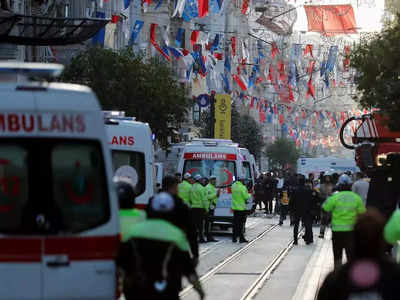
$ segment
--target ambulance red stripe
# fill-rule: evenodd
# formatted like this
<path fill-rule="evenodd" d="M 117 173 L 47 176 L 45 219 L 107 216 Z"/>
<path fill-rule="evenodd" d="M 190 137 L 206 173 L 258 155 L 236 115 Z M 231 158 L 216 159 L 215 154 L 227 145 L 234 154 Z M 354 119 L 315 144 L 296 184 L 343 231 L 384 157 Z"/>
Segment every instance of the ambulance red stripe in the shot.
<path fill-rule="evenodd" d="M 105 236 L 83 237 L 47 237 L 45 240 L 45 255 L 68 255 L 69 261 L 94 260 L 114 260 L 117 254 L 120 241 L 118 235 L 113 236 Z"/>
<path fill-rule="evenodd" d="M 28 263 L 41 262 L 42 250 L 42 238 L 0 238 L 0 262 L 19 263 Z"/>

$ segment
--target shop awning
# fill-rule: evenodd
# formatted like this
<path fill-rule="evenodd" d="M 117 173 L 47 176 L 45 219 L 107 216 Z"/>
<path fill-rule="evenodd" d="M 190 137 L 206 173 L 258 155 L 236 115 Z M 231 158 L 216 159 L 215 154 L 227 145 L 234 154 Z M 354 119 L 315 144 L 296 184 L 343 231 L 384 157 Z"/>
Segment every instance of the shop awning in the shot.
<path fill-rule="evenodd" d="M 21 45 L 48 46 L 67 45 L 81 43 L 91 38 L 111 20 L 107 19 L 85 18 L 57 18 L 34 16 L 18 15 L 3 11 L 0 11 L 0 43 L 5 43 Z"/>

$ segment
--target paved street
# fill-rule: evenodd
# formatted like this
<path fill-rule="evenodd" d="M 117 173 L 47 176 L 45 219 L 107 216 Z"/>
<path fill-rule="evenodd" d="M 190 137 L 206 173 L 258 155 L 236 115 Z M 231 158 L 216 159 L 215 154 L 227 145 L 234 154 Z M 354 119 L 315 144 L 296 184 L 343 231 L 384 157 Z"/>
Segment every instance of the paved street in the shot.
<path fill-rule="evenodd" d="M 207 299 L 267 299 L 272 295 L 284 300 L 314 299 L 316 292 L 326 275 L 332 268 L 332 258 L 330 241 L 328 237 L 324 240 L 318 239 L 316 234 L 320 228 L 314 227 L 315 244 L 306 246 L 301 239 L 298 246 L 292 246 L 292 229 L 287 220 L 283 226 L 276 226 L 279 217 L 268 218 L 260 214 L 259 216 L 248 218 L 246 231 L 250 244 L 232 244 L 230 235 L 215 234 L 220 242 L 203 244 L 200 247 L 200 263 L 198 269 L 199 274 L 202 278 L 203 286 L 207 295 Z M 198 295 L 187 286 L 181 294 L 183 299 L 198 299 Z"/>

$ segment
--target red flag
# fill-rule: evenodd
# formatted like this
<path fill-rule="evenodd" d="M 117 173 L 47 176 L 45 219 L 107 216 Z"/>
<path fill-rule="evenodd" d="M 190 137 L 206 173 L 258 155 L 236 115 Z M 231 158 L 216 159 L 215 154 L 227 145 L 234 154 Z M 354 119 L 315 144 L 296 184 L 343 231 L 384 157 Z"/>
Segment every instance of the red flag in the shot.
<path fill-rule="evenodd" d="M 267 81 L 268 80 L 272 82 L 274 81 L 273 71 L 274 72 L 273 66 L 274 65 L 270 64 L 269 69 Z"/>
<path fill-rule="evenodd" d="M 241 10 L 243 14 L 246 14 L 248 10 L 249 6 L 249 4 L 250 0 L 243 0 L 242 8 Z"/>
<path fill-rule="evenodd" d="M 263 123 L 266 121 L 266 116 L 264 111 L 260 111 L 259 114 L 260 118 L 260 122 Z"/>
<path fill-rule="evenodd" d="M 198 10 L 199 18 L 205 17 L 208 14 L 209 10 L 209 0 L 198 0 Z"/>
<path fill-rule="evenodd" d="M 261 101 L 260 100 L 258 101 L 257 102 L 256 110 L 260 111 L 261 105 Z"/>
<path fill-rule="evenodd" d="M 215 53 L 213 54 L 215 58 L 217 58 L 219 60 L 223 60 L 223 56 L 222 53 L 213 52 Z"/>
<path fill-rule="evenodd" d="M 236 37 L 232 36 L 231 39 L 232 54 L 235 58 L 236 54 Z"/>
<path fill-rule="evenodd" d="M 333 87 L 336 88 L 336 81 L 337 80 L 333 79 Z"/>
<path fill-rule="evenodd" d="M 285 66 L 283 61 L 279 61 L 277 66 L 279 71 L 279 80 L 284 80 L 285 78 Z"/>
<path fill-rule="evenodd" d="M 120 16 L 116 15 L 112 15 L 111 22 L 112 23 L 114 23 L 115 24 L 119 22 L 120 18 Z"/>
<path fill-rule="evenodd" d="M 312 76 L 311 76 L 307 84 L 308 88 L 307 95 L 306 93 L 306 98 L 308 99 L 310 95 L 315 99 L 315 87 L 312 83 Z"/>
<path fill-rule="evenodd" d="M 307 73 L 312 74 L 314 70 L 315 62 L 314 60 L 310 60 L 309 62 L 309 66 L 307 68 Z"/>
<path fill-rule="evenodd" d="M 294 102 L 295 100 L 293 93 L 293 91 L 290 85 L 288 86 L 289 92 L 289 100 Z"/>
<path fill-rule="evenodd" d="M 275 114 L 279 113 L 277 112 L 277 108 L 275 104 L 273 107 L 274 114 Z"/>
<path fill-rule="evenodd" d="M 254 97 L 251 97 L 250 108 L 254 108 Z"/>
<path fill-rule="evenodd" d="M 283 125 L 285 121 L 284 118 L 284 117 L 281 113 L 279 116 L 279 121 L 281 125 Z"/>
<path fill-rule="evenodd" d="M 171 61 L 171 59 L 168 54 L 164 52 L 156 42 L 155 39 L 155 31 L 157 27 L 157 24 L 153 23 L 151 24 L 150 39 L 150 40 L 155 49 L 164 57 L 169 61 Z"/>
<path fill-rule="evenodd" d="M 343 67 L 346 72 L 347 70 L 350 65 L 350 61 L 349 57 L 350 53 L 351 49 L 350 51 L 350 46 L 346 46 L 344 47 L 345 59 L 343 61 Z"/>
<path fill-rule="evenodd" d="M 193 32 L 192 30 L 191 38 L 191 42 L 192 46 L 196 43 L 199 35 L 199 31 L 198 30 L 194 30 Z"/>
<path fill-rule="evenodd" d="M 274 42 L 272 43 L 271 56 L 273 60 L 275 57 L 279 52 L 279 50 L 277 46 L 276 42 Z"/>
<path fill-rule="evenodd" d="M 313 56 L 313 45 L 309 44 L 307 44 L 304 51 L 303 56 L 305 56 L 309 53 L 312 58 Z"/>
<path fill-rule="evenodd" d="M 262 77 L 257 77 L 255 84 L 257 85 L 258 84 L 263 82 L 264 80 L 264 78 Z"/>
<path fill-rule="evenodd" d="M 245 91 L 247 90 L 247 86 L 246 85 L 239 76 L 238 76 L 234 74 L 232 76 L 235 81 L 239 86 L 241 89 L 241 90 Z"/>

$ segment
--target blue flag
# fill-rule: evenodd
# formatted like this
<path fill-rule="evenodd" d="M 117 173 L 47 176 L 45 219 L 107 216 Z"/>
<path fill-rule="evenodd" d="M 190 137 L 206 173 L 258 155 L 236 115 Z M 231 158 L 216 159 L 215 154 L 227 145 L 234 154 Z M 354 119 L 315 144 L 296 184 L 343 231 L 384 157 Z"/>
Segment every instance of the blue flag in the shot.
<path fill-rule="evenodd" d="M 215 52 L 214 51 L 219 49 L 219 44 L 220 34 L 216 34 L 216 35 L 212 44 L 211 49 L 211 53 Z"/>
<path fill-rule="evenodd" d="M 164 0 L 159 0 L 155 8 L 155 10 L 158 10 L 161 5 L 162 5 L 163 1 Z"/>
<path fill-rule="evenodd" d="M 131 2 L 131 0 L 124 0 L 124 9 L 127 9 L 129 6 Z"/>
<path fill-rule="evenodd" d="M 105 37 L 105 27 L 102 27 L 97 33 L 97 34 L 93 36 L 92 41 L 92 42 L 95 46 L 97 44 L 104 45 Z M 105 17 L 105 13 L 103 12 L 96 12 L 96 18 L 99 18 L 104 19 Z"/>
<path fill-rule="evenodd" d="M 320 69 L 320 77 L 321 77 L 325 74 L 326 70 L 327 61 L 326 63 L 326 61 L 322 61 L 324 62 L 321 62 Z"/>
<path fill-rule="evenodd" d="M 329 77 L 328 73 L 325 73 L 325 76 L 324 81 L 327 88 L 329 87 Z"/>
<path fill-rule="evenodd" d="M 134 24 L 131 36 L 131 43 L 134 43 L 138 37 L 142 28 L 144 24 L 144 22 L 140 20 L 136 20 L 135 24 Z"/>
<path fill-rule="evenodd" d="M 168 47 L 169 52 L 171 52 L 174 56 L 174 57 L 178 59 L 179 58 L 184 56 L 182 52 L 179 50 L 173 47 Z"/>
<path fill-rule="evenodd" d="M 221 74 L 221 76 L 224 82 L 224 90 L 225 92 L 229 92 L 230 90 L 230 86 L 228 78 L 225 74 Z"/>
<path fill-rule="evenodd" d="M 193 19 L 199 16 L 198 11 L 198 1 L 196 0 L 186 0 L 185 6 L 184 9 L 182 16 L 185 22 L 189 22 Z"/>
<path fill-rule="evenodd" d="M 230 73 L 231 73 L 231 65 L 228 54 L 225 59 L 225 61 L 224 66 L 226 70 Z"/>
<path fill-rule="evenodd" d="M 183 28 L 178 28 L 177 34 L 176 35 L 175 42 L 177 47 L 182 48 L 182 43 L 184 39 L 185 35 L 185 29 Z"/>
<path fill-rule="evenodd" d="M 329 51 L 328 60 L 326 64 L 326 70 L 329 70 L 327 71 L 332 72 L 334 68 L 336 61 L 338 50 L 338 46 L 331 46 Z"/>
<path fill-rule="evenodd" d="M 209 2 L 210 12 L 215 15 L 219 13 L 222 7 L 223 1 L 224 0 L 210 0 Z"/>

